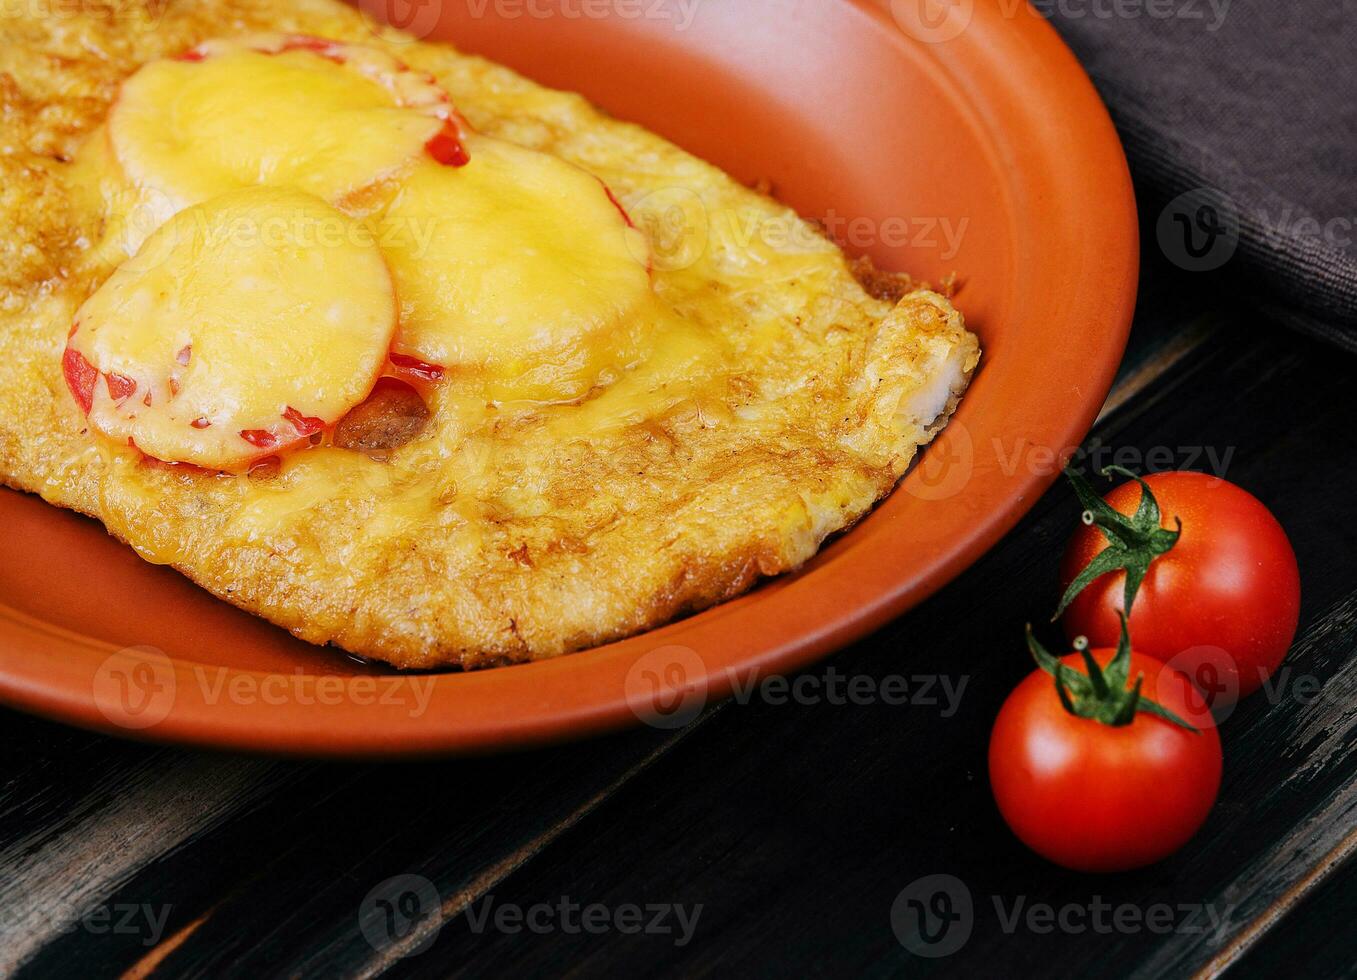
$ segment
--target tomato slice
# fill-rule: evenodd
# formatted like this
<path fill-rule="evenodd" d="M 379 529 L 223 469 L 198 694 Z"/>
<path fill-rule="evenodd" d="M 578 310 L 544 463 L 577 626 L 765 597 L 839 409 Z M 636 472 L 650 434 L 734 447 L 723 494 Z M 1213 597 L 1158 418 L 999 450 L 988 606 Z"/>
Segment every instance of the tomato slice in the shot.
<path fill-rule="evenodd" d="M 64 377 L 70 391 L 84 413 L 88 415 L 92 408 L 95 384 L 99 376 L 98 370 L 77 350 L 68 346 L 63 355 L 62 364 Z"/>
<path fill-rule="evenodd" d="M 384 370 L 398 318 L 392 275 L 376 245 L 359 233 L 357 222 L 302 191 L 246 187 L 174 216 L 82 306 L 62 362 L 68 387 L 95 430 L 161 460 L 236 471 L 266 452 L 294 446 L 332 425 L 365 399 Z M 323 244 L 311 231 L 331 225 L 343 233 Z M 250 228 L 271 229 L 268 235 L 232 234 Z"/>

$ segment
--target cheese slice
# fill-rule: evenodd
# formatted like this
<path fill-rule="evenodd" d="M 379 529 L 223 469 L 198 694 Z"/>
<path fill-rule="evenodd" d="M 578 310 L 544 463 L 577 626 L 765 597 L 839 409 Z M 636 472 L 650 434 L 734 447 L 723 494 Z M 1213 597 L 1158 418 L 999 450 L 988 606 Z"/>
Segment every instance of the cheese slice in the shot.
<path fill-rule="evenodd" d="M 422 161 L 407 178 L 380 219 L 380 238 L 395 278 L 403 312 L 394 349 L 459 375 L 482 378 L 494 400 L 570 401 L 609 383 L 643 355 L 655 319 L 648 243 L 599 179 L 560 158 L 495 139 L 471 134 L 465 143 L 471 162 L 457 169 Z"/>
<path fill-rule="evenodd" d="M 456 121 L 446 95 L 429 77 L 414 73 L 389 55 L 371 48 L 280 35 L 268 35 L 236 41 L 210 41 L 176 59 L 152 61 L 124 82 L 108 118 L 108 135 L 113 153 L 157 225 L 178 211 L 230 190 L 256 185 L 296 187 L 351 210 L 361 210 L 363 191 L 401 171 Z"/>
<path fill-rule="evenodd" d="M 391 276 L 369 229 L 314 196 L 292 189 L 249 188 L 228 193 L 180 213 L 154 233 L 83 305 L 76 315 L 62 363 L 67 385 L 96 430 L 160 460 L 229 471 L 319 434 L 367 396 L 385 365 L 396 322 L 396 301 Z"/>

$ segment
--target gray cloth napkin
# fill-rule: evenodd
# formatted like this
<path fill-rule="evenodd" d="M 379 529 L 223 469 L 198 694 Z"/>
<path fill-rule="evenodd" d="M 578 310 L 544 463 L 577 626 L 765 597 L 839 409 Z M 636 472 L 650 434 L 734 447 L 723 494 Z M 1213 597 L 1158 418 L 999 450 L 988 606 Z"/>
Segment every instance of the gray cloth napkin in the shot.
<path fill-rule="evenodd" d="M 1142 211 L 1155 242 L 1171 262 L 1191 272 L 1220 272 L 1253 293 L 1270 313 L 1287 324 L 1357 352 L 1357 70 L 1357 5 L 1350 0 L 1034 0 L 1034 6 L 1053 23 L 1082 61 L 1103 96 L 1120 131 L 1140 195 Z"/>

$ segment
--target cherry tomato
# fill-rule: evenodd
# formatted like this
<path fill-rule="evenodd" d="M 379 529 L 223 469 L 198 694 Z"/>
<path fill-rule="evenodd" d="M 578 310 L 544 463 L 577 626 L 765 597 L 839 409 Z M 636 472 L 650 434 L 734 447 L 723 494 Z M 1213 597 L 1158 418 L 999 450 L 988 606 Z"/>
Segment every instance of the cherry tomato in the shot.
<path fill-rule="evenodd" d="M 1181 848 L 1202 825 L 1217 796 L 1222 770 L 1221 742 L 1210 714 L 1188 693 L 1192 682 L 1157 660 L 1129 650 L 1128 671 L 1113 688 L 1110 698 L 1124 698 L 1141 674 L 1145 693 L 1152 692 L 1157 704 L 1198 730 L 1148 712 L 1143 700 L 1127 722 L 1115 724 L 1072 713 L 1064 704 L 1051 674 L 1039 669 L 1019 683 L 1002 707 L 991 735 L 988 770 L 996 802 L 1006 822 L 1027 846 L 1053 862 L 1075 870 L 1101 872 L 1129 870 L 1157 862 Z M 1111 682 L 1115 650 L 1089 651 Z M 1059 663 L 1076 672 L 1085 663 L 1078 654 L 1061 658 Z"/>
<path fill-rule="evenodd" d="M 1285 532 L 1267 508 L 1248 492 L 1222 479 L 1196 472 L 1167 472 L 1144 477 L 1163 515 L 1160 527 L 1171 530 L 1181 520 L 1181 535 L 1171 549 L 1151 560 L 1129 616 L 1136 650 L 1186 671 L 1218 706 L 1254 691 L 1278 668 L 1296 635 L 1300 603 L 1300 583 L 1296 557 Z M 1097 578 L 1070 603 L 1063 620 L 1068 637 L 1085 636 L 1094 647 L 1115 643 L 1124 606 L 1125 571 L 1114 571 Z M 1097 526 L 1084 526 L 1071 541 L 1061 566 L 1062 586 L 1066 588 L 1110 543 Z M 1131 480 L 1106 495 L 1106 504 L 1123 515 L 1134 515 L 1141 500 L 1141 487 Z"/>

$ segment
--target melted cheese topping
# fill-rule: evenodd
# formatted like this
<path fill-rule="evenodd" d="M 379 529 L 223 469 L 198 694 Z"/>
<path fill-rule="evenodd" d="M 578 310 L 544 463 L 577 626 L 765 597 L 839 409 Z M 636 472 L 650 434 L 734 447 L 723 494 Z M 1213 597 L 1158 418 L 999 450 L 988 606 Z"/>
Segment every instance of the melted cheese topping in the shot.
<path fill-rule="evenodd" d="M 81 157 L 89 183 L 98 185 L 110 217 L 103 249 L 112 261 L 133 251 L 168 215 L 234 187 L 254 185 L 295 187 L 360 212 L 382 197 L 375 237 L 392 269 L 401 303 L 395 352 L 446 370 L 493 401 L 570 402 L 612 385 L 652 353 L 677 318 L 657 301 L 651 286 L 651 246 L 600 179 L 556 157 L 485 136 L 460 135 L 470 161 L 454 167 L 420 151 L 442 123 L 425 110 L 450 114 L 447 101 L 409 84 L 424 79 L 374 50 L 314 40 L 301 49 L 283 35 L 236 42 L 209 42 L 194 49 L 189 60 L 152 61 L 126 82 L 108 120 L 107 137 L 93 136 Z M 385 190 L 354 196 L 382 180 Z M 338 279 L 333 287 L 339 295 L 348 285 Z"/>
<path fill-rule="evenodd" d="M 569 401 L 608 384 L 638 360 L 658 317 L 649 283 L 649 246 L 598 178 L 555 157 L 484 136 L 467 139 L 470 163 L 456 170 L 425 161 L 404 182 L 381 220 L 382 237 L 403 304 L 396 349 L 463 374 L 481 374 L 495 400 Z"/>
<path fill-rule="evenodd" d="M 189 59 L 151 62 L 125 82 L 104 134 L 92 136 L 78 165 L 86 186 L 97 187 L 109 216 L 102 251 L 110 262 L 132 253 L 167 215 L 241 185 L 294 187 L 360 212 L 385 195 L 375 217 L 374 236 L 394 275 L 401 315 L 393 351 L 436 367 L 492 402 L 568 403 L 607 389 L 657 353 L 663 366 L 700 347 L 710 361 L 712 344 L 655 297 L 650 244 L 600 178 L 557 157 L 486 136 L 460 134 L 469 161 L 451 167 L 420 150 L 441 123 L 426 112 L 452 113 L 445 96 L 428 94 L 421 76 L 374 50 L 313 39 L 302 49 L 283 35 L 232 42 L 213 41 L 194 48 Z M 355 192 L 384 180 L 382 193 L 367 192 L 360 207 Z M 337 277 L 331 286 L 340 301 L 351 285 Z M 628 384 L 635 400 L 645 381 Z"/>
<path fill-rule="evenodd" d="M 141 203 L 157 221 L 226 191 L 253 185 L 296 187 L 335 203 L 351 202 L 360 192 L 406 167 L 441 129 L 450 110 L 436 86 L 403 84 L 403 79 L 419 80 L 388 56 L 353 46 L 334 46 L 334 52 L 288 47 L 281 40 L 261 38 L 253 42 L 212 42 L 193 51 L 193 60 L 162 60 L 149 63 L 125 82 L 108 118 L 108 135 L 114 156 L 141 193 Z"/>
<path fill-rule="evenodd" d="M 227 470 L 310 436 L 335 421 L 367 395 L 385 363 L 396 321 L 394 285 L 381 255 L 359 223 L 308 194 L 290 189 L 251 188 L 230 193 L 178 214 L 152 235 L 135 257 L 122 264 L 77 313 L 64 359 L 67 384 L 97 430 L 121 442 L 130 442 L 157 459 Z"/>
<path fill-rule="evenodd" d="M 429 391 L 443 438 L 416 444 L 383 465 L 413 470 L 448 469 L 444 446 L 503 418 L 496 405 L 531 413 L 562 443 L 640 425 L 676 411 L 694 413 L 710 425 L 729 418 L 731 364 L 783 357 L 788 323 L 812 311 L 817 320 L 845 313 L 834 294 L 843 269 L 838 251 L 790 215 L 717 206 L 686 186 L 615 196 L 601 177 L 554 154 L 477 132 L 462 135 L 470 162 L 451 168 L 418 151 L 414 140 L 352 139 L 356 119 L 381 127 L 405 119 L 395 102 L 426 104 L 428 93 L 393 97 L 400 81 L 427 77 L 392 65 L 386 54 L 348 43 L 294 50 L 284 35 L 200 44 L 193 60 L 152 62 L 127 81 L 110 117 L 108 135 L 95 131 L 76 162 L 82 186 L 98 189 L 108 218 L 102 255 L 115 263 L 157 215 L 144 204 L 146 191 L 177 186 L 182 197 L 200 196 L 227 184 L 262 180 L 310 189 L 353 209 L 352 188 L 390 172 L 372 219 L 372 235 L 391 271 L 400 310 L 392 350 L 443 369 L 446 383 Z M 285 473 L 300 465 L 339 494 L 353 466 L 368 473 L 370 462 L 343 463 L 344 452 L 286 459 Z M 750 302 L 768 303 L 770 282 L 786 310 L 749 321 Z M 270 497 L 324 493 L 290 478 L 272 488 Z M 743 422 L 757 423 L 766 406 L 738 408 Z M 142 167 L 127 167 L 120 144 L 130 141 Z M 333 277 L 329 287 L 338 299 L 352 287 L 345 277 Z M 264 372 L 251 383 L 270 406 L 283 391 L 263 394 Z M 462 461 L 462 477 L 485 468 Z M 716 172 L 702 165 L 698 186 Z M 427 116 L 405 113 L 426 128 Z"/>

